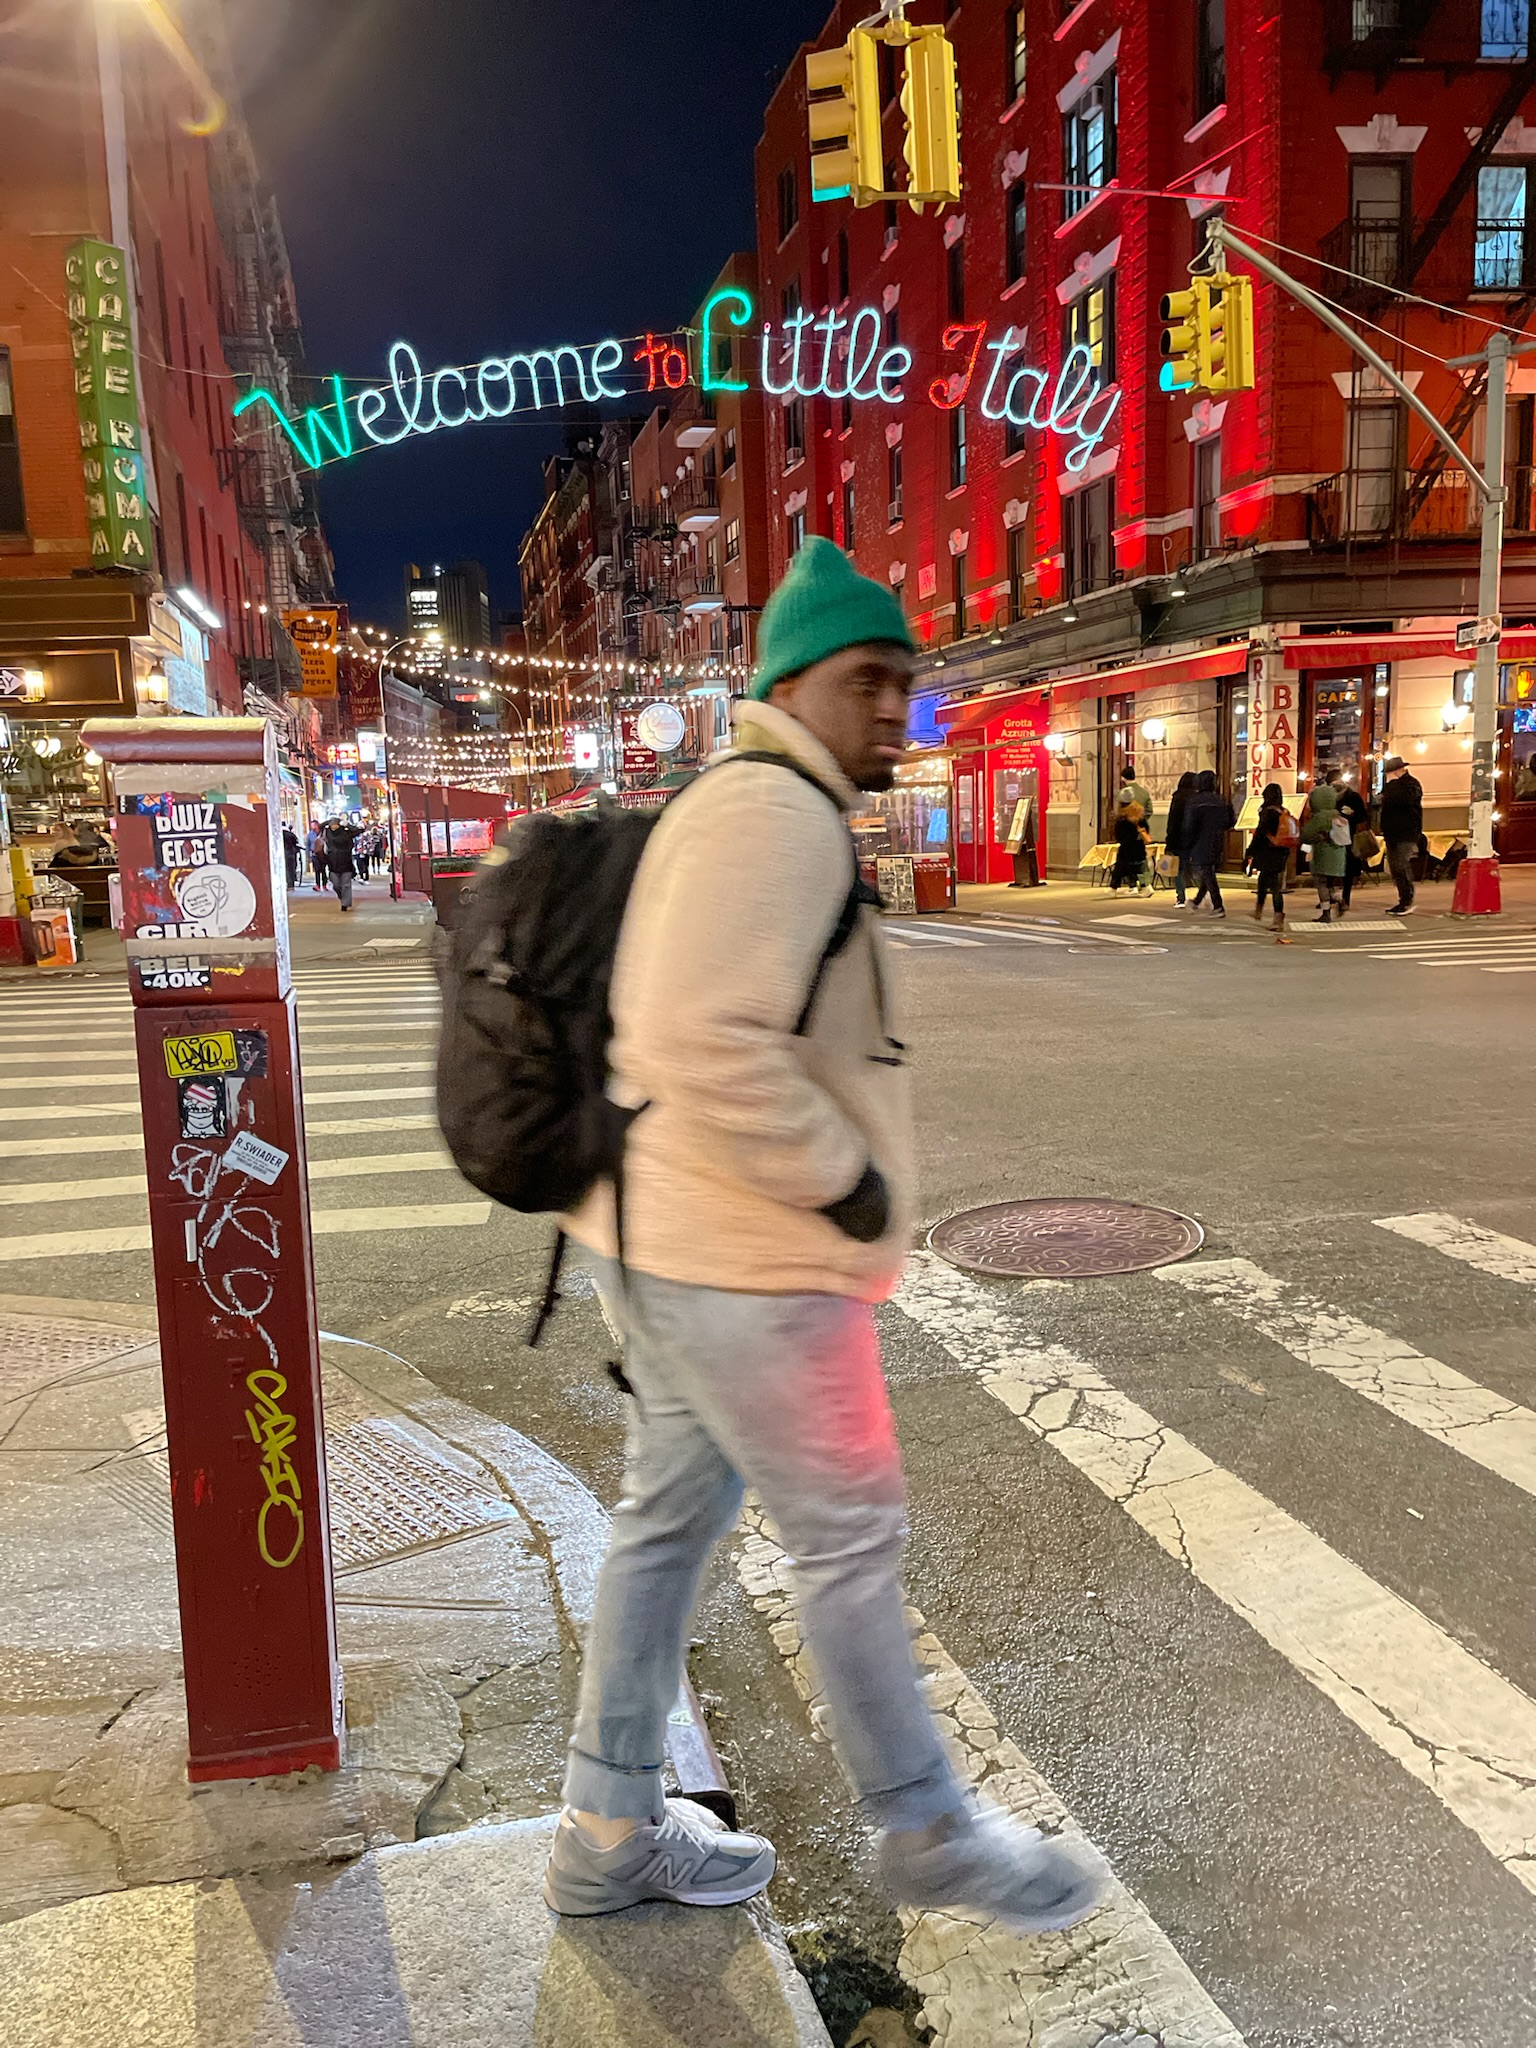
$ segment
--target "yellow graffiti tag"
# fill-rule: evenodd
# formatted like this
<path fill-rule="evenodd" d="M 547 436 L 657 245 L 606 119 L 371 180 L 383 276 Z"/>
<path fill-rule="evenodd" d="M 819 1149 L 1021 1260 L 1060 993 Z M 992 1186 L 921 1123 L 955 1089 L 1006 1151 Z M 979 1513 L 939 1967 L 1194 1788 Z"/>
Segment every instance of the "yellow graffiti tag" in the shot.
<path fill-rule="evenodd" d="M 258 1518 L 258 1545 L 264 1563 L 281 1570 L 292 1564 L 303 1545 L 305 1531 L 300 1482 L 288 1452 L 297 1434 L 297 1422 L 280 1405 L 287 1391 L 287 1380 L 275 1370 L 261 1369 L 248 1374 L 246 1384 L 256 1406 L 245 1413 L 252 1438 L 262 1448 L 262 1475 L 267 1495 Z M 268 1522 L 275 1509 L 290 1518 L 293 1539 L 286 1555 L 274 1556 L 268 1537 Z"/>
<path fill-rule="evenodd" d="M 198 1076 L 234 1072 L 238 1065 L 235 1041 L 232 1032 L 213 1032 L 199 1035 L 169 1038 L 163 1041 L 167 1072 L 174 1077 Z"/>

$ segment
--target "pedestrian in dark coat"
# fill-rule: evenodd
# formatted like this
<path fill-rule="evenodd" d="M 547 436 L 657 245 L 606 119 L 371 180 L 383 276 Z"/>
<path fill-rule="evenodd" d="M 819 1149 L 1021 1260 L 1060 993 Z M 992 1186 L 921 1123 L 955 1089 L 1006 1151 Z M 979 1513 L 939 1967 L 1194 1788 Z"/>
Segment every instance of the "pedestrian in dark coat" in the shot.
<path fill-rule="evenodd" d="M 1184 833 L 1190 867 L 1199 888 L 1192 907 L 1199 909 L 1209 894 L 1215 918 L 1225 918 L 1218 872 L 1227 833 L 1235 827 L 1236 819 L 1231 802 L 1218 790 L 1214 771 L 1207 770 L 1200 773 L 1195 795 L 1188 802 L 1185 814 Z"/>
<path fill-rule="evenodd" d="M 1295 836 L 1294 826 L 1284 805 L 1283 792 L 1278 784 L 1272 783 L 1263 790 L 1257 825 L 1247 850 L 1246 861 L 1249 869 L 1256 874 L 1258 885 L 1254 919 L 1261 920 L 1267 900 L 1272 902 L 1274 911 L 1273 929 L 1279 943 L 1289 944 L 1285 914 L 1285 883 Z"/>
<path fill-rule="evenodd" d="M 1142 807 L 1137 801 L 1121 804 L 1117 815 L 1115 833 L 1117 854 L 1110 884 L 1111 893 L 1116 893 L 1124 883 L 1137 886 L 1146 864 L 1148 840 Z"/>
<path fill-rule="evenodd" d="M 1399 902 L 1386 913 L 1401 917 L 1414 909 L 1416 890 L 1413 865 L 1420 852 L 1423 835 L 1423 789 L 1401 756 L 1391 756 L 1384 764 L 1385 779 L 1380 810 L 1381 836 L 1386 845 L 1388 866 L 1399 891 Z"/>
<path fill-rule="evenodd" d="M 282 834 L 287 886 L 291 891 L 298 885 L 301 851 L 297 836 L 291 824 L 284 823 Z"/>
<path fill-rule="evenodd" d="M 326 828 L 324 837 L 326 858 L 332 886 L 345 913 L 351 910 L 355 865 L 352 851 L 357 830 L 341 819 L 335 819 Z"/>
<path fill-rule="evenodd" d="M 1186 848 L 1185 823 L 1189 801 L 1198 789 L 1198 775 L 1188 770 L 1181 776 L 1170 803 L 1165 835 L 1164 852 L 1175 863 L 1174 884 L 1177 907 L 1185 907 L 1187 891 L 1194 886 Z"/>
<path fill-rule="evenodd" d="M 1350 823 L 1351 843 L 1347 849 L 1341 908 L 1346 911 L 1350 908 L 1354 884 L 1363 871 L 1365 863 L 1355 848 L 1361 832 L 1369 832 L 1369 807 L 1359 790 L 1349 783 L 1343 770 L 1335 769 L 1328 776 L 1328 782 L 1335 791 L 1338 811 Z"/>
<path fill-rule="evenodd" d="M 317 824 L 312 828 L 307 842 L 313 875 L 313 890 L 318 893 L 325 889 L 328 883 L 328 866 L 323 825 Z"/>

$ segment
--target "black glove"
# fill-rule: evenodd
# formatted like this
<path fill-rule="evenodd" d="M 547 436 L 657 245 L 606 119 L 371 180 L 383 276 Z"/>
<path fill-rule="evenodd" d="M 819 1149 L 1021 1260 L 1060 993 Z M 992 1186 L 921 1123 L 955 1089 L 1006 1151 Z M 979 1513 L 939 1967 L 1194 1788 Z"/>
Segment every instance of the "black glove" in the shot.
<path fill-rule="evenodd" d="M 871 1163 L 865 1169 L 857 1184 L 848 1194 L 819 1210 L 841 1231 L 856 1242 L 873 1243 L 884 1235 L 890 1223 L 890 1200 L 888 1187 L 878 1169 Z"/>

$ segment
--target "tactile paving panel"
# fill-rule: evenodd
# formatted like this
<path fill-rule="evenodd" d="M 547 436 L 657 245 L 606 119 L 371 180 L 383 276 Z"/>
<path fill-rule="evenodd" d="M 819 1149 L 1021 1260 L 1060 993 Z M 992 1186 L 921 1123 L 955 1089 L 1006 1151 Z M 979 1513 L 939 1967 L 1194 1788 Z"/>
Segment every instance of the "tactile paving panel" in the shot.
<path fill-rule="evenodd" d="M 338 1570 L 357 1569 L 517 1519 L 511 1503 L 481 1482 L 440 1460 L 410 1432 L 388 1419 L 375 1418 L 343 1426 L 328 1436 L 327 1449 L 333 1555 Z"/>
<path fill-rule="evenodd" d="M 153 1342 L 153 1330 L 114 1328 L 91 1322 L 8 1313 L 0 1315 L 0 1403 L 21 1398 Z"/>

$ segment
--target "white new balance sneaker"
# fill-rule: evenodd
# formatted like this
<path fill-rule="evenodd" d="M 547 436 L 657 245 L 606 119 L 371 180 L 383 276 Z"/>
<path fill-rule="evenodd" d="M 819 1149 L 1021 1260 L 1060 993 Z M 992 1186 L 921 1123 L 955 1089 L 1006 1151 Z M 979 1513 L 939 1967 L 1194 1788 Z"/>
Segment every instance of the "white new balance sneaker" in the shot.
<path fill-rule="evenodd" d="M 716 1815 L 686 1799 L 668 1798 L 660 1822 L 643 1822 L 617 1847 L 604 1851 L 595 1846 L 568 1813 L 562 1814 L 546 1870 L 543 1891 L 546 1904 L 559 1915 L 590 1916 L 618 1911 L 651 1900 L 698 1906 L 727 1906 L 741 1903 L 762 1891 L 774 1876 L 777 1854 L 763 1836 L 727 1830 Z"/>

